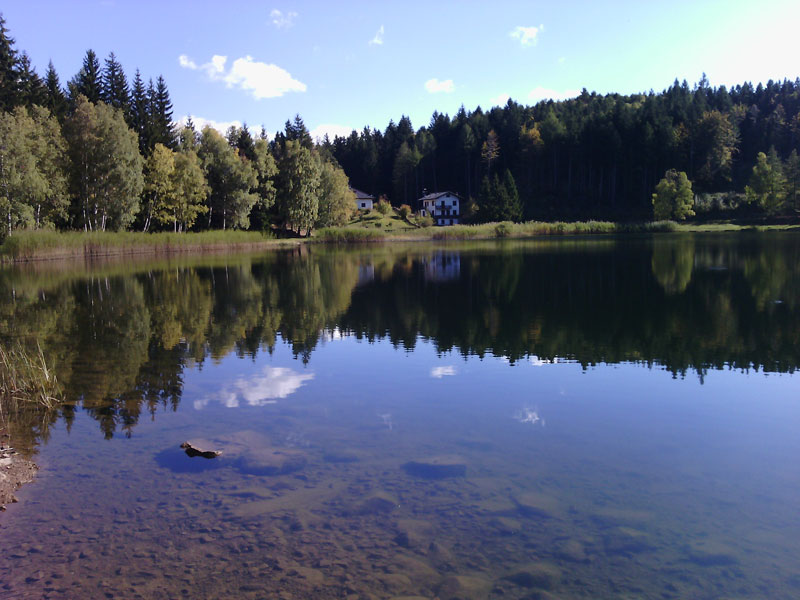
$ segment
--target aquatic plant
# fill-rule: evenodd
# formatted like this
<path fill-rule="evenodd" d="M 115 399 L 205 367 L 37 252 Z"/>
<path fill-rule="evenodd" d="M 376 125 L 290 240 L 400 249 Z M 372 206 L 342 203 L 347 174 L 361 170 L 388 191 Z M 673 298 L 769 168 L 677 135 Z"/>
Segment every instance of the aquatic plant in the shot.
<path fill-rule="evenodd" d="M 50 407 L 57 405 L 62 399 L 63 393 L 53 370 L 48 366 L 41 349 L 37 343 L 37 349 L 35 353 L 30 353 L 20 345 L 11 349 L 0 346 L 0 413 L 4 416 L 15 412 L 27 405 Z"/>

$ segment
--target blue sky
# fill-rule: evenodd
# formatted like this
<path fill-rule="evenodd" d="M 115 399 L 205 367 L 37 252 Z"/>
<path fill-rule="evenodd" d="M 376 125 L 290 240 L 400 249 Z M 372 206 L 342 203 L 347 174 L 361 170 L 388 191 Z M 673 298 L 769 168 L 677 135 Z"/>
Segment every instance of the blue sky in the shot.
<path fill-rule="evenodd" d="M 427 124 L 434 109 L 452 114 L 463 104 L 467 109 L 503 104 L 508 96 L 529 105 L 544 97 L 569 97 L 583 88 L 601 93 L 662 90 L 676 78 L 696 82 L 705 71 L 712 85 L 800 77 L 796 29 L 800 19 L 798 0 L 629 2 L 438 2 L 303 2 L 297 1 L 225 2 L 89 0 L 56 1 L 4 0 L 2 10 L 18 48 L 26 50 L 41 75 L 51 58 L 64 83 L 75 74 L 88 47 L 104 59 L 113 49 L 130 77 L 138 66 L 145 77 L 165 76 L 172 97 L 176 119 L 192 114 L 196 122 L 241 123 L 274 132 L 298 112 L 315 133 L 343 131 L 367 125 L 383 129 L 390 120 L 407 114 L 416 128 Z"/>

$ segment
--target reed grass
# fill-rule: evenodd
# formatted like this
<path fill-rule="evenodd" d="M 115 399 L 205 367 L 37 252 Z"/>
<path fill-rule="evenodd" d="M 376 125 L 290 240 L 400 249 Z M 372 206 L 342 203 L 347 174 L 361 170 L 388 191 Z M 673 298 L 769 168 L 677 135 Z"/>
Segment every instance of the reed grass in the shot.
<path fill-rule="evenodd" d="M 315 240 L 323 242 L 334 243 L 374 242 L 386 240 L 386 233 L 382 230 L 358 228 L 354 227 L 344 227 L 340 228 L 333 227 L 318 230 L 314 236 Z"/>
<path fill-rule="evenodd" d="M 195 233 L 177 233 L 167 232 L 153 233 L 131 232 L 61 232 L 45 230 L 16 231 L 7 237 L 0 247 L 0 257 L 15 261 L 57 258 L 109 256 L 132 254 L 160 254 L 190 252 L 219 248 L 246 248 L 281 242 L 259 232 L 237 231 L 222 231 L 218 230 Z"/>
<path fill-rule="evenodd" d="M 63 400 L 63 392 L 54 372 L 48 365 L 40 347 L 37 343 L 37 349 L 35 353 L 28 352 L 20 345 L 10 349 L 0 346 L 0 413 L 8 414 L 16 412 L 25 407 L 53 408 Z"/>

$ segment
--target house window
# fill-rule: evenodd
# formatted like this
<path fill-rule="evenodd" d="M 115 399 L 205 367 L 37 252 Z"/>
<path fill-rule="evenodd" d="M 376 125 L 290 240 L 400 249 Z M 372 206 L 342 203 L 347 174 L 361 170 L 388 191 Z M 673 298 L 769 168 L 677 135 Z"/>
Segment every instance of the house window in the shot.
<path fill-rule="evenodd" d="M 361 203 L 361 208 L 366 208 L 366 203 L 364 202 Z"/>
<path fill-rule="evenodd" d="M 456 206 L 457 202 L 456 200 L 453 200 L 452 203 L 453 206 Z"/>

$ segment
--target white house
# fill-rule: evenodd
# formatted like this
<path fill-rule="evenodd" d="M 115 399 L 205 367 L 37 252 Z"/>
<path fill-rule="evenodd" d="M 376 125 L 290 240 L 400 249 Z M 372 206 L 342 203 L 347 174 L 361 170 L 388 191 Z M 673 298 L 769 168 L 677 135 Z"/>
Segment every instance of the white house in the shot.
<path fill-rule="evenodd" d="M 432 216 L 436 225 L 454 225 L 459 223 L 460 215 L 460 204 L 461 200 L 459 196 L 452 192 L 447 191 L 437 193 L 427 194 L 418 200 L 421 216 Z"/>
<path fill-rule="evenodd" d="M 359 210 L 372 210 L 375 198 L 371 195 L 352 187 L 349 189 L 351 189 L 355 195 L 356 199 L 356 208 Z"/>

